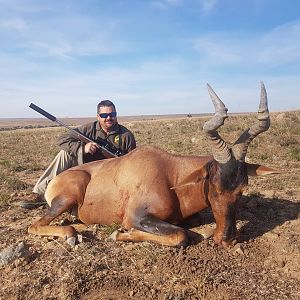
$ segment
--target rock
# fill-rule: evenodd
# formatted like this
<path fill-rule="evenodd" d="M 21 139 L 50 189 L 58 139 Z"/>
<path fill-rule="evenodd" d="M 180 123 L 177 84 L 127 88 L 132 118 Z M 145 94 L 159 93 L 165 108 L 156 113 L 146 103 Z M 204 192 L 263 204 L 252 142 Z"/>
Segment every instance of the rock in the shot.
<path fill-rule="evenodd" d="M 117 236 L 119 232 L 119 230 L 115 230 L 109 237 L 107 237 L 106 241 L 117 241 Z"/>
<path fill-rule="evenodd" d="M 242 249 L 242 245 L 241 243 L 237 243 L 235 246 L 230 249 L 231 254 L 232 253 L 239 254 L 241 255 L 244 254 L 244 250 Z"/>
<path fill-rule="evenodd" d="M 2 266 L 6 265 L 15 260 L 19 258 L 28 259 L 31 254 L 28 246 L 23 243 L 25 242 L 20 242 L 19 244 L 10 246 L 4 249 L 0 252 L 0 266 Z"/>
<path fill-rule="evenodd" d="M 266 232 L 263 236 L 269 240 L 277 240 L 279 236 L 278 234 L 272 231 L 268 232 Z"/>
<path fill-rule="evenodd" d="M 72 236 L 68 238 L 67 237 L 67 242 L 71 247 L 75 247 L 76 241 L 76 237 Z"/>
<path fill-rule="evenodd" d="M 207 239 L 213 236 L 214 230 L 214 228 L 212 227 L 198 227 L 196 228 L 192 228 L 191 231 L 196 232 L 198 234 L 202 235 L 204 239 Z"/>
<path fill-rule="evenodd" d="M 132 243 L 127 243 L 129 244 L 124 244 L 124 250 L 129 251 L 131 251 L 135 249 L 136 247 L 136 245 Z"/>
<path fill-rule="evenodd" d="M 83 242 L 83 236 L 80 234 L 78 234 L 77 237 L 78 242 L 81 243 Z"/>

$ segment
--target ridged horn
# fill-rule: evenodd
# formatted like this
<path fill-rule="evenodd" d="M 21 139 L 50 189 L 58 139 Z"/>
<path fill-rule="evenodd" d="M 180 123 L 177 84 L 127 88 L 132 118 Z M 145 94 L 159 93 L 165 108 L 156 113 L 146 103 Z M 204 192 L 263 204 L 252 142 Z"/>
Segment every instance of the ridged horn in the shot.
<path fill-rule="evenodd" d="M 218 162 L 224 164 L 230 161 L 231 157 L 232 157 L 231 152 L 227 144 L 220 136 L 217 131 L 218 128 L 224 124 L 224 120 L 228 117 L 227 112 L 228 110 L 209 84 L 207 84 L 209 94 L 215 108 L 215 113 L 213 117 L 209 121 L 205 122 L 204 127 L 203 125 L 203 130 L 207 136 L 210 140 L 212 145 L 212 150 L 214 159 Z"/>
<path fill-rule="evenodd" d="M 233 145 L 232 150 L 234 157 L 238 160 L 245 161 L 246 156 L 248 147 L 250 143 L 256 136 L 265 131 L 270 127 L 270 119 L 268 107 L 267 94 L 264 83 L 261 81 L 261 91 L 260 102 L 257 119 L 256 123 L 246 130 L 237 140 Z"/>

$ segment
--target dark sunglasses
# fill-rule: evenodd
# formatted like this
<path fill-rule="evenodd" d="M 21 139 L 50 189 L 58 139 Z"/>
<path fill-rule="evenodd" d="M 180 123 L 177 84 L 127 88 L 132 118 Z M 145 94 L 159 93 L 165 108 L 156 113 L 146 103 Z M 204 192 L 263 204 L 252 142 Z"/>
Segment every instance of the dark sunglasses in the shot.
<path fill-rule="evenodd" d="M 109 118 L 107 117 L 115 118 L 117 114 L 116 112 L 113 112 L 109 113 L 101 113 L 97 114 L 101 117 L 99 118 Z"/>

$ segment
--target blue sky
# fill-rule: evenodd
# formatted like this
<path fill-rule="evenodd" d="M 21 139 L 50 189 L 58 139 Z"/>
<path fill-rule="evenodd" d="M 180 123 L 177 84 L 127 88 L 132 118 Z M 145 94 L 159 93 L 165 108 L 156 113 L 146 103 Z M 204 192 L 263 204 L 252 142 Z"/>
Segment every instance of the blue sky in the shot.
<path fill-rule="evenodd" d="M 119 115 L 139 115 L 213 112 L 213 108 L 207 92 L 206 82 L 212 86 L 231 112 L 258 111 L 260 80 L 264 80 L 268 93 L 270 111 L 300 109 L 300 1 L 296 0 L 139 0 L 51 0 L 0 0 L 0 118 L 31 117 L 41 117 L 27 106 L 33 102 L 59 117 L 90 117 L 96 114 L 96 104 L 103 99 L 112 99 L 117 106 Z"/>

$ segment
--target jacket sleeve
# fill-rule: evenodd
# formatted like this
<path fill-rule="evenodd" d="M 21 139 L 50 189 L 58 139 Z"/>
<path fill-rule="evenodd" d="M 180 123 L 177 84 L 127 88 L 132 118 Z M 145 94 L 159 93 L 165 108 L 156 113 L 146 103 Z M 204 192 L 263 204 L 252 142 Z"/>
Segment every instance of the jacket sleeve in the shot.
<path fill-rule="evenodd" d="M 127 131 L 124 137 L 123 145 L 123 149 L 122 149 L 125 154 L 135 149 L 136 147 L 136 141 L 134 135 L 131 133 L 133 132 Z"/>
<path fill-rule="evenodd" d="M 71 132 L 67 132 L 67 133 L 61 135 L 58 140 L 58 144 L 61 149 L 64 150 L 69 153 L 72 157 L 77 158 L 78 162 L 78 164 L 81 164 L 83 160 L 84 147 L 85 143 L 84 143 L 77 138 L 76 135 Z M 85 125 L 84 125 L 74 129 L 77 131 L 87 136 L 87 129 Z"/>

